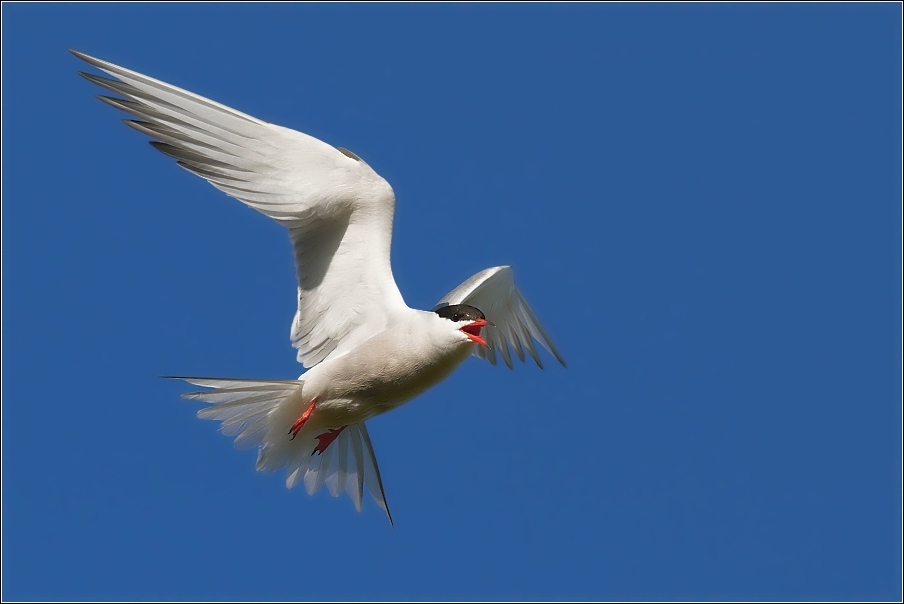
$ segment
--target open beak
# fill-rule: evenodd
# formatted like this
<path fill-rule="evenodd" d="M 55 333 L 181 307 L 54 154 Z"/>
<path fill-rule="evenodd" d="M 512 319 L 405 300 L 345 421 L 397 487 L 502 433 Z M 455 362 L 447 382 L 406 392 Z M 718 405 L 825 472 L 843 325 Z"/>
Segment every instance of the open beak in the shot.
<path fill-rule="evenodd" d="M 488 345 L 484 339 L 480 335 L 480 331 L 482 327 L 491 323 L 483 319 L 479 319 L 459 329 L 473 341 L 483 346 L 487 347 Z"/>

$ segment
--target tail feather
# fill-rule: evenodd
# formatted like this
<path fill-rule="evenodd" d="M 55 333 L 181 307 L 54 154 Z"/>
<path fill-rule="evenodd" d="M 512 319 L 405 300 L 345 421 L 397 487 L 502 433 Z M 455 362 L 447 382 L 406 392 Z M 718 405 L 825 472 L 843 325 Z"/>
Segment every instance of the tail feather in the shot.
<path fill-rule="evenodd" d="M 365 472 L 364 476 L 365 484 L 372 497 L 379 507 L 386 513 L 391 525 L 393 524 L 391 515 L 385 498 L 385 494 L 382 480 L 373 448 L 365 423 L 357 424 L 361 428 L 357 431 L 362 443 L 365 453 L 364 460 Z"/>
<path fill-rule="evenodd" d="M 198 386 L 214 388 L 214 390 L 185 393 L 182 398 L 204 401 L 212 405 L 197 412 L 200 419 L 212 419 L 221 421 L 221 431 L 228 436 L 236 436 L 235 443 L 238 448 L 250 448 L 264 444 L 270 427 L 269 419 L 273 410 L 282 404 L 300 398 L 304 382 L 296 380 L 289 381 L 240 380 L 231 379 L 184 377 L 177 378 Z"/>
<path fill-rule="evenodd" d="M 364 422 L 356 424 L 349 425 L 323 453 L 294 459 L 287 471 L 287 484 L 290 488 L 303 479 L 308 493 L 313 494 L 325 485 L 333 496 L 338 497 L 343 490 L 349 494 L 358 511 L 362 510 L 365 486 L 375 502 L 386 514 L 392 525 L 392 520 L 372 444 Z"/>
<path fill-rule="evenodd" d="M 224 420 L 228 419 L 243 408 L 255 404 L 273 399 L 273 394 L 268 392 L 263 394 L 250 396 L 248 398 L 229 402 L 218 403 L 214 406 L 201 409 L 197 414 L 199 418 L 204 419 Z M 190 397 L 187 395 L 183 395 L 184 398 L 194 398 L 208 402 L 215 402 L 208 399 L 204 399 L 199 397 Z"/>
<path fill-rule="evenodd" d="M 306 408 L 303 392 L 304 381 L 299 380 L 283 381 L 180 377 L 191 384 L 214 389 L 183 394 L 183 398 L 203 401 L 211 405 L 197 412 L 199 418 L 221 421 L 221 431 L 228 436 L 235 436 L 235 445 L 239 448 L 259 447 L 257 471 L 271 472 L 286 466 L 286 485 L 290 489 L 303 480 L 307 492 L 312 495 L 326 485 L 332 496 L 337 497 L 344 491 L 348 493 L 359 512 L 362 508 L 365 487 L 392 523 L 379 470 L 371 441 L 364 422 L 347 426 L 322 453 L 317 453 L 318 437 L 324 430 L 306 426 L 292 439 L 287 430 Z"/>
<path fill-rule="evenodd" d="M 252 388 L 258 386 L 271 386 L 275 387 L 284 386 L 297 386 L 300 380 L 269 380 L 247 379 L 223 378 L 196 377 L 178 376 L 161 376 L 165 379 L 179 379 L 191 384 L 204 387 L 217 388 L 240 388 L 245 387 Z"/>

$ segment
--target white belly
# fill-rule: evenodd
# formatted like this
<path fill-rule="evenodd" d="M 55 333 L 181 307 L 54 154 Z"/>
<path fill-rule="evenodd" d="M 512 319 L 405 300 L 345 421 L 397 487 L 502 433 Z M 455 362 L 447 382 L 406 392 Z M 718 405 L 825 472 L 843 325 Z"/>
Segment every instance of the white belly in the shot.
<path fill-rule="evenodd" d="M 328 360 L 314 367 L 300 378 L 305 382 L 304 395 L 307 400 L 317 399 L 316 410 L 311 420 L 318 425 L 336 427 L 360 422 L 404 404 L 448 377 L 471 353 L 472 345 L 444 347 L 414 342 L 393 332 L 385 332 L 364 343 L 352 352 L 336 359 Z"/>

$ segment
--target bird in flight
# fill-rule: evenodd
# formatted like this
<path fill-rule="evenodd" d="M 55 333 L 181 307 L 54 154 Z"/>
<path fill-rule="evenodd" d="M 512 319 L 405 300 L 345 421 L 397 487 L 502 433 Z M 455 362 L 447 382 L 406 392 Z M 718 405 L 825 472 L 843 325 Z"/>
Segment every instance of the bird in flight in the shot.
<path fill-rule="evenodd" d="M 482 270 L 450 292 L 429 312 L 407 307 L 390 271 L 390 250 L 395 201 L 392 187 L 358 156 L 297 131 L 269 123 L 158 80 L 75 51 L 69 52 L 116 79 L 80 72 L 83 77 L 119 97 L 97 95 L 100 100 L 139 119 L 125 119 L 123 123 L 155 139 L 150 144 L 221 191 L 284 225 L 293 244 L 297 281 L 297 311 L 291 326 L 291 340 L 306 371 L 296 380 L 267 380 L 179 377 L 206 390 L 182 395 L 210 404 L 197 413 L 200 418 L 221 421 L 221 430 L 240 448 L 259 447 L 256 469 L 271 472 L 285 467 L 288 489 L 303 481 L 310 495 L 325 485 L 335 498 L 345 490 L 360 512 L 365 488 L 392 522 L 366 420 L 404 404 L 445 379 L 471 354 L 496 364 L 498 356 L 512 369 L 511 348 L 522 363 L 527 352 L 542 369 L 534 339 L 564 366 L 565 362 L 515 283 L 509 265 Z"/>

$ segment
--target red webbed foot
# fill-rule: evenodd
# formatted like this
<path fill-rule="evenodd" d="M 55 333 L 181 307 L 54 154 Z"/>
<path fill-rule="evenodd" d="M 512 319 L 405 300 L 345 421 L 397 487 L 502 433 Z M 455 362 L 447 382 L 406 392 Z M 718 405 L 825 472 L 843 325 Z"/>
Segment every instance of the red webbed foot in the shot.
<path fill-rule="evenodd" d="M 327 432 L 317 436 L 318 443 L 311 455 L 318 453 L 322 454 L 347 426 L 344 426 L 335 430 L 331 429 Z"/>

